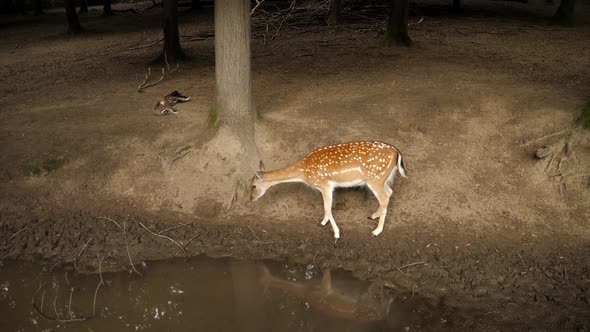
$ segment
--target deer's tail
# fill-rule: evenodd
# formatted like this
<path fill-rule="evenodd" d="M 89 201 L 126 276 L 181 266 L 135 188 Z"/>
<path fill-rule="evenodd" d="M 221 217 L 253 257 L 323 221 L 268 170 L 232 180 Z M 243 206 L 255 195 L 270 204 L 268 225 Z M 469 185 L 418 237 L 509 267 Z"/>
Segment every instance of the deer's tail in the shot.
<path fill-rule="evenodd" d="M 401 152 L 398 152 L 397 168 L 399 173 L 402 177 L 407 178 L 405 171 L 405 168 L 402 155 Z"/>

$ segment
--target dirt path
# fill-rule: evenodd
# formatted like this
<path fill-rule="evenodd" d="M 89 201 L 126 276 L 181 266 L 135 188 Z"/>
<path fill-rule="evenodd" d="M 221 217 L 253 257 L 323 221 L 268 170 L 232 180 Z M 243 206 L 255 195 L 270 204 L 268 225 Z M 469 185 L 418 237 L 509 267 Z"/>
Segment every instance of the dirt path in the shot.
<path fill-rule="evenodd" d="M 2 26 L 0 78 L 7 83 L 0 86 L 1 165 L 0 255 L 5 258 L 44 258 L 75 265 L 79 270 L 94 271 L 99 253 L 109 255 L 104 265 L 111 269 L 129 268 L 130 262 L 206 253 L 247 258 L 276 258 L 349 269 L 362 278 L 379 280 L 388 286 L 440 299 L 465 314 L 463 329 L 588 330 L 590 275 L 586 259 L 590 250 L 590 199 L 588 187 L 568 187 L 564 200 L 557 184 L 544 173 L 545 164 L 532 159 L 534 150 L 552 139 L 521 146 L 524 142 L 570 127 L 590 94 L 590 31 L 587 25 L 569 29 L 548 26 L 538 19 L 506 18 L 474 14 L 461 19 L 429 16 L 411 31 L 416 46 L 406 49 L 379 47 L 377 25 L 352 21 L 340 27 L 290 28 L 268 46 L 256 38 L 253 47 L 254 87 L 257 108 L 261 115 L 257 139 L 267 168 L 279 167 L 324 144 L 357 139 L 378 139 L 397 145 L 405 155 L 409 179 L 397 179 L 383 235 L 369 238 L 375 223 L 366 219 L 378 204 L 366 191 L 338 191 L 334 200 L 335 218 L 342 232 L 342 240 L 334 246 L 329 228 L 319 227 L 322 211 L 320 195 L 296 184 L 273 188 L 257 203 L 238 210 L 224 211 L 225 159 L 207 150 L 215 133 L 204 126 L 214 89 L 213 38 L 194 38 L 212 30 L 212 16 L 208 13 L 181 16 L 181 43 L 191 57 L 170 79 L 140 94 L 135 91 L 145 74 L 145 64 L 158 55 L 160 45 L 132 50 L 160 39 L 157 12 L 105 20 L 91 15 L 83 22 L 90 32 L 83 37 L 63 37 L 62 16 L 50 16 L 31 22 L 14 21 Z M 193 97 L 193 102 L 182 105 L 179 116 L 157 117 L 149 112 L 157 99 L 176 88 Z M 581 140 L 578 159 L 587 158 L 589 143 Z"/>

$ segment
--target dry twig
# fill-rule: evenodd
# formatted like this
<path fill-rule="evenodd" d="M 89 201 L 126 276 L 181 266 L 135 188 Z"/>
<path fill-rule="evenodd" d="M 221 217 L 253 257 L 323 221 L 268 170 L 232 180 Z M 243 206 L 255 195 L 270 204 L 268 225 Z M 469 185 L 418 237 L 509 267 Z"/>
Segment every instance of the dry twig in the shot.
<path fill-rule="evenodd" d="M 116 225 L 119 229 L 121 229 L 121 225 L 116 221 L 108 217 L 98 217 L 98 219 L 102 219 L 110 221 Z"/>
<path fill-rule="evenodd" d="M 262 34 L 265 44 L 279 36 L 281 31 L 284 26 L 296 26 L 300 25 L 307 26 L 313 23 L 322 22 L 329 10 L 330 0 L 325 0 L 312 3 L 305 3 L 298 5 L 296 0 L 292 0 L 289 6 L 281 9 L 275 6 L 276 10 L 270 11 L 266 11 L 259 8 L 256 13 L 252 18 L 252 24 L 254 31 L 265 30 Z M 267 38 L 269 31 L 270 26 L 274 31 L 271 37 Z"/>
<path fill-rule="evenodd" d="M 570 131 L 570 129 L 565 129 L 551 134 L 545 135 L 541 137 L 528 141 L 518 146 L 520 147 L 524 147 L 529 145 L 535 142 L 548 138 L 560 135 Z"/>
<path fill-rule="evenodd" d="M 99 273 L 100 281 L 97 286 L 94 293 L 93 304 L 93 317 L 96 317 L 96 302 L 97 294 L 99 289 L 103 283 L 102 270 L 102 262 L 105 257 L 104 254 L 101 259 L 100 257 L 99 264 Z"/>
<path fill-rule="evenodd" d="M 52 317 L 44 313 L 42 309 L 44 305 L 44 299 L 45 291 L 43 292 L 41 302 L 41 309 L 36 305 L 35 298 L 38 293 L 45 284 L 46 283 L 41 283 L 39 287 L 32 297 L 31 303 L 35 311 L 43 318 L 47 320 L 52 321 L 63 323 L 78 322 L 83 321 L 87 319 L 86 317 L 74 318 L 71 312 L 71 305 L 72 295 L 70 292 L 70 300 L 69 305 L 70 315 L 70 319 L 61 319 L 58 313 L 56 305 L 57 299 L 57 294 L 53 302 L 54 311 L 56 316 Z"/>
<path fill-rule="evenodd" d="M 168 236 L 153 232 L 142 223 L 140 222 L 138 222 L 139 225 L 153 235 L 159 237 L 164 238 L 168 240 L 178 246 L 183 252 L 184 253 L 186 253 L 186 251 L 184 247 L 179 243 L 175 240 L 169 237 Z"/>
<path fill-rule="evenodd" d="M 187 248 L 190 243 L 196 238 L 197 238 L 199 234 L 197 234 L 193 236 L 186 241 L 186 243 L 184 243 L 183 247 L 186 248 Z"/>
<path fill-rule="evenodd" d="M 40 282 L 39 285 L 38 289 L 36 291 L 33 295 L 31 301 L 32 304 L 36 303 L 35 302 L 35 298 L 38 293 L 42 288 L 45 284 Z"/>
<path fill-rule="evenodd" d="M 142 276 L 142 275 L 136 268 L 132 260 L 130 252 L 127 238 L 126 233 L 126 224 L 124 221 L 123 226 L 123 233 L 127 252 L 130 263 L 131 266 L 133 271 L 139 275 Z"/>
<path fill-rule="evenodd" d="M 28 229 L 29 227 L 27 226 L 23 228 L 14 233 L 9 239 L 9 241 L 10 241 L 20 233 Z"/>
<path fill-rule="evenodd" d="M 525 263 L 524 259 L 522 257 L 518 252 L 517 254 L 521 261 L 524 267 L 526 268 L 527 266 Z"/>
<path fill-rule="evenodd" d="M 256 4 L 252 9 L 250 13 L 251 16 L 255 11 L 264 1 L 265 0 L 255 0 L 256 2 Z"/>
<path fill-rule="evenodd" d="M 257 235 L 252 228 L 248 225 L 247 226 L 257 240 L 258 240 L 258 236 Z"/>
<path fill-rule="evenodd" d="M 77 255 L 74 262 L 74 266 L 78 265 L 77 264 L 77 261 L 80 256 L 82 253 L 86 248 L 92 239 L 91 237 L 83 246 L 82 248 Z"/>
<path fill-rule="evenodd" d="M 405 275 L 407 275 L 400 270 L 402 269 L 413 266 L 417 265 L 428 264 L 427 262 L 414 262 L 416 263 L 412 263 L 401 266 L 396 268 L 401 274 Z"/>
<path fill-rule="evenodd" d="M 157 234 L 161 234 L 169 231 L 175 229 L 186 226 L 192 224 L 190 223 L 184 223 L 170 227 L 158 232 Z"/>
<path fill-rule="evenodd" d="M 73 315 L 73 313 L 71 309 L 72 299 L 74 288 L 75 287 L 71 287 L 70 289 L 70 293 L 68 305 L 68 311 L 69 317 L 70 319 L 74 318 Z"/>
<path fill-rule="evenodd" d="M 420 20 L 414 23 L 409 23 L 408 25 L 409 27 L 418 25 L 419 24 L 423 22 L 424 21 L 424 17 L 423 16 Z"/>
<path fill-rule="evenodd" d="M 56 318 L 58 321 L 62 321 L 61 320 L 59 313 L 58 313 L 56 304 L 57 300 L 57 289 L 56 292 L 56 296 L 54 298 L 53 304 L 54 312 L 56 316 Z"/>
<path fill-rule="evenodd" d="M 57 261 L 50 267 L 49 272 L 52 272 L 55 267 L 56 266 L 61 262 Z"/>
<path fill-rule="evenodd" d="M 401 269 L 417 265 L 428 264 L 428 262 L 416 262 L 414 263 L 407 264 L 399 267 L 397 267 L 397 269 Z"/>

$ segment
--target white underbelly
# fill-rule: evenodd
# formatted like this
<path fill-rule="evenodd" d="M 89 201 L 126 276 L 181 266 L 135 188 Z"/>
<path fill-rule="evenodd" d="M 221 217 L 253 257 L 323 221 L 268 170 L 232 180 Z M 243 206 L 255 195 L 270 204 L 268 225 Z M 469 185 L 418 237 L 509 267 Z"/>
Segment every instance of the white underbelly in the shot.
<path fill-rule="evenodd" d="M 366 181 L 364 180 L 355 180 L 357 181 L 344 182 L 334 181 L 330 181 L 331 186 L 335 188 L 349 187 L 353 187 L 362 186 L 366 184 Z"/>

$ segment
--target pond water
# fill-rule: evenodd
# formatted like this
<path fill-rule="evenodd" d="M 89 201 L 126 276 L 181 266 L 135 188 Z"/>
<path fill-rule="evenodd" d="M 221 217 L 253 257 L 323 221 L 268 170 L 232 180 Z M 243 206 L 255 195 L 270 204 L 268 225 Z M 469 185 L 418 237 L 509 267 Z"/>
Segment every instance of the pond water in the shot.
<path fill-rule="evenodd" d="M 410 331 L 452 328 L 441 308 L 415 296 L 395 295 L 389 290 L 376 284 L 354 279 L 350 273 L 340 270 L 322 271 L 311 265 L 294 265 L 277 262 L 254 262 L 211 258 L 202 256 L 184 260 L 169 260 L 137 264 L 137 273 L 123 272 L 95 274 L 79 274 L 69 269 L 52 267 L 51 263 L 15 261 L 2 261 L 0 267 L 0 331 Z"/>

